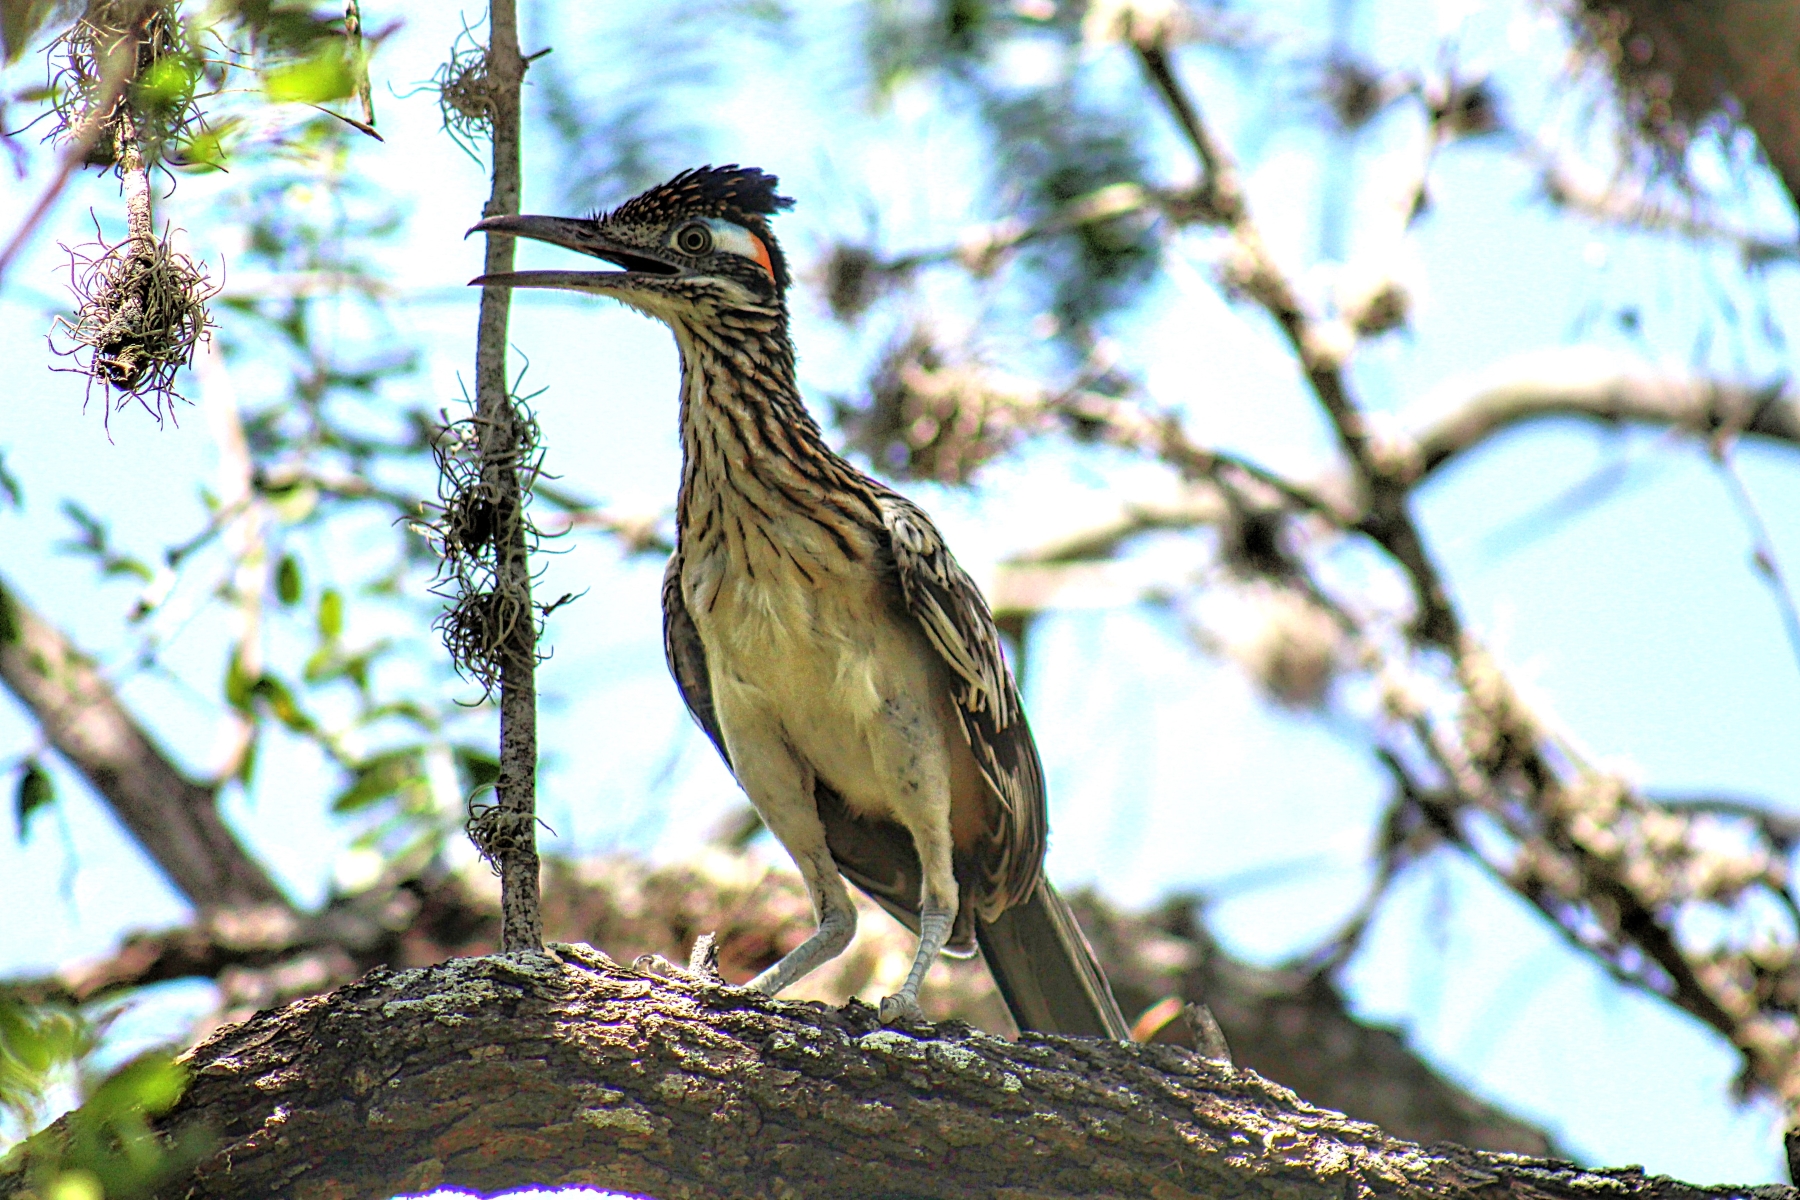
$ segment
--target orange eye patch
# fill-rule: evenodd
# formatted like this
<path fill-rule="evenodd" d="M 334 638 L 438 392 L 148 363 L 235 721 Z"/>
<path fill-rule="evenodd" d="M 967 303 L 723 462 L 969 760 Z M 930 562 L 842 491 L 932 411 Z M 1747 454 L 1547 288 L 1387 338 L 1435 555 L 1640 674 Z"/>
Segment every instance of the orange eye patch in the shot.
<path fill-rule="evenodd" d="M 767 246 L 760 237 L 742 226 L 721 218 L 706 219 L 705 225 L 714 233 L 714 244 L 717 249 L 733 253 L 757 263 L 770 277 L 774 277 L 772 258 Z"/>
<path fill-rule="evenodd" d="M 761 266 L 763 270 L 773 278 L 774 274 L 772 260 L 766 245 L 761 238 L 750 232 L 749 239 L 753 247 L 754 253 L 750 256 Z"/>

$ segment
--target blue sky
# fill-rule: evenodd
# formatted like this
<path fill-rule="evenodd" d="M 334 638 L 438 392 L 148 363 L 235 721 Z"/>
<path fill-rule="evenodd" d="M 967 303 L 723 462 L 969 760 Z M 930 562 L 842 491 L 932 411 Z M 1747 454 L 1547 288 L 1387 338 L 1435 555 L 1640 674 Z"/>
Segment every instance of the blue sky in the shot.
<path fill-rule="evenodd" d="M 1691 442 L 1558 426 L 1508 434 L 1430 484 L 1418 510 L 1471 624 L 1592 753 L 1662 790 L 1719 789 L 1795 808 L 1800 677 L 1718 472 Z M 1049 616 L 1034 634 L 1028 701 L 1052 786 L 1051 875 L 1137 905 L 1176 889 L 1212 893 L 1212 924 L 1236 954 L 1273 962 L 1328 933 L 1361 896 L 1384 781 L 1343 728 L 1266 706 L 1236 669 L 1204 655 L 1161 609 L 1128 606 Z M 1399 1025 L 1439 1068 L 1551 1131 L 1588 1161 L 1742 1184 L 1781 1177 L 1773 1111 L 1731 1099 L 1736 1060 L 1717 1038 L 1662 1003 L 1623 992 L 1465 863 L 1444 854 L 1415 867 L 1395 891 L 1345 981 L 1359 1015 Z M 1532 176 L 1505 144 L 1476 143 L 1447 152 L 1433 176 L 1433 207 L 1404 248 L 1418 303 L 1410 328 L 1363 351 L 1352 377 L 1371 409 L 1404 423 L 1454 380 L 1525 350 L 1585 343 L 1758 378 L 1782 365 L 1774 351 L 1720 319 L 1720 294 L 1789 326 L 1800 314 L 1791 268 L 1773 268 L 1756 294 L 1728 255 L 1563 219 L 1535 198 Z M 555 656 L 544 669 L 544 809 L 555 853 L 632 849 L 678 858 L 739 802 L 734 786 L 687 722 L 660 660 L 656 562 L 623 562 L 610 544 L 578 539 L 548 564 L 544 592 L 588 591 L 551 622 Z M 59 288 L 58 239 L 77 239 L 88 206 L 117 208 L 109 186 L 89 178 L 64 201 L 33 255 L 0 292 L 0 360 L 12 364 L 0 442 L 27 491 L 26 511 L 0 513 L 5 572 L 43 609 L 104 657 L 124 650 L 117 627 L 134 594 L 54 548 L 67 531 L 56 501 L 68 494 L 112 519 L 119 542 L 149 551 L 198 527 L 216 456 L 199 412 L 162 431 L 126 412 L 105 433 L 73 376 L 43 375 L 42 310 Z M 862 234 L 864 197 L 880 195 L 889 249 L 953 239 L 977 195 L 983 156 L 965 121 L 918 88 L 873 112 L 832 45 L 850 21 L 844 6 L 818 9 L 797 52 L 733 54 L 701 110 L 698 156 L 776 170 L 800 206 L 777 226 L 792 259 L 809 264 L 833 236 Z M 601 302 L 522 294 L 513 339 L 530 361 L 553 472 L 625 513 L 664 509 L 676 484 L 675 349 L 662 328 Z M 1119 338 L 1160 402 L 1179 405 L 1195 437 L 1302 473 L 1325 464 L 1330 439 L 1272 331 L 1210 290 L 1199 244 Z M 479 244 L 460 240 L 487 194 L 481 171 L 439 135 L 432 100 L 377 93 L 385 144 L 359 147 L 360 168 L 408 208 L 405 231 L 384 258 L 397 332 L 425 348 L 422 373 L 393 386 L 395 400 L 452 398 L 467 375 Z M 0 838 L 0 866 L 31 919 L 0 923 L 0 971 L 39 969 L 105 949 L 121 930 L 179 922 L 182 906 L 92 799 L 64 776 L 60 809 L 26 847 Z M 1146 466 L 1044 444 L 988 471 L 975 491 L 913 486 L 973 571 L 1053 536 L 1113 497 L 1155 497 L 1168 481 Z M 1493 71 L 1509 115 L 1546 135 L 1573 128 L 1582 85 L 1560 81 L 1560 33 L 1535 7 L 1366 5 L 1355 30 L 1364 52 L 1391 65 L 1432 61 L 1439 37 L 1456 34 L 1467 64 Z M 1322 141 L 1253 69 L 1199 53 L 1185 64 L 1208 113 L 1244 157 L 1251 202 L 1283 261 L 1308 270 L 1318 254 Z M 276 740 L 251 795 L 227 796 L 236 825 L 297 895 L 317 899 L 350 832 L 321 811 L 336 779 L 311 753 Z M 205 767 L 215 734 L 204 697 L 220 676 L 224 631 L 197 623 L 172 651 L 184 684 L 134 676 L 124 691 L 182 760 Z M 795 310 L 803 380 L 816 410 L 855 380 L 875 331 L 844 332 L 806 298 Z M 1351 159 L 1350 251 L 1372 253 L 1382 202 L 1408 166 L 1404 123 L 1378 124 Z M 1744 446 L 1739 465 L 1790 567 L 1800 563 L 1800 475 L 1791 451 Z M 459 26 L 453 11 L 415 5 L 377 64 L 398 91 L 429 75 Z M 163 210 L 211 257 L 232 251 L 232 231 L 205 220 L 209 199 L 233 180 L 187 180 Z M 1298 3 L 1256 8 L 1278 49 L 1315 45 L 1322 9 Z M 601 23 L 649 10 L 630 7 L 528 32 L 528 48 L 608 45 Z M 1767 181 L 1753 183 L 1733 215 L 1776 232 L 1793 225 Z M 546 137 L 529 132 L 526 210 L 555 205 Z M 141 1015 L 141 1031 L 205 1003 L 201 988 L 168 988 Z M 303 545 L 310 571 L 353 570 L 354 543 Z M 0 706 L 0 755 L 29 751 L 36 736 L 16 711 Z M 0 230 L 14 227 L 38 175 L 0 190 Z M 1552 504 L 1602 470 L 1615 484 L 1585 507 Z M 952 327 L 969 316 L 953 294 L 932 292 L 934 318 Z M 1641 310 L 1641 339 L 1606 316 L 1630 305 Z M 552 249 L 524 250 L 525 267 L 559 262 Z"/>

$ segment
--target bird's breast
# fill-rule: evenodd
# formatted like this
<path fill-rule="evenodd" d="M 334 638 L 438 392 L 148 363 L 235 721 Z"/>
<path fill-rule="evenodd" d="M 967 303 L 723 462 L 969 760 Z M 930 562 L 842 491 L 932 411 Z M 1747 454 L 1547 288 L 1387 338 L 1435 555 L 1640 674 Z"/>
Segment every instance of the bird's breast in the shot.
<path fill-rule="evenodd" d="M 941 762 L 952 735 L 961 740 L 948 706 L 943 670 L 915 622 L 892 602 L 882 579 L 868 567 L 807 575 L 779 555 L 752 560 L 748 570 L 725 550 L 702 556 L 684 551 L 683 594 L 706 652 L 716 712 L 729 743 L 741 744 L 746 737 L 776 736 L 842 795 L 853 811 L 883 816 L 905 783 L 892 764 Z"/>
<path fill-rule="evenodd" d="M 693 556 L 683 576 L 683 591 L 715 678 L 728 689 L 764 692 L 770 703 L 787 708 L 811 707 L 822 699 L 847 716 L 873 715 L 881 705 L 880 663 L 895 658 L 891 644 L 901 635 L 878 577 L 868 571 L 835 569 L 829 558 L 798 557 L 752 544 L 741 549 L 722 544 L 714 552 Z M 899 658 L 912 657 L 910 646 Z"/>

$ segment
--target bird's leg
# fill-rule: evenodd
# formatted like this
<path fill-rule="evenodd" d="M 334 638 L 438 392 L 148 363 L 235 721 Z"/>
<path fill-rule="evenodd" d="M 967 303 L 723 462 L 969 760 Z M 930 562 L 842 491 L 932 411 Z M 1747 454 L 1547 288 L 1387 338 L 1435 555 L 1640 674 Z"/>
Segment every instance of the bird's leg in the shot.
<path fill-rule="evenodd" d="M 817 854 L 801 855 L 790 847 L 808 890 L 819 924 L 815 933 L 773 965 L 748 982 L 747 987 L 774 996 L 844 950 L 854 937 L 857 921 L 855 909 L 822 837 Z"/>
<path fill-rule="evenodd" d="M 906 979 L 897 994 L 883 998 L 878 1013 L 883 1024 L 924 1021 L 924 1014 L 918 1002 L 918 993 L 928 970 L 941 953 L 952 931 L 958 904 L 958 890 L 952 864 L 950 832 L 947 819 L 930 827 L 913 830 L 914 839 L 923 869 L 919 941 L 916 954 Z"/>
<path fill-rule="evenodd" d="M 783 747 L 774 753 L 740 752 L 734 743 L 733 758 L 739 779 L 769 830 L 790 854 L 801 874 L 819 924 L 813 935 L 745 985 L 773 996 L 841 953 L 855 936 L 857 913 L 829 850 L 813 796 L 814 773 L 785 750 L 785 742 L 771 737 L 759 744 Z"/>

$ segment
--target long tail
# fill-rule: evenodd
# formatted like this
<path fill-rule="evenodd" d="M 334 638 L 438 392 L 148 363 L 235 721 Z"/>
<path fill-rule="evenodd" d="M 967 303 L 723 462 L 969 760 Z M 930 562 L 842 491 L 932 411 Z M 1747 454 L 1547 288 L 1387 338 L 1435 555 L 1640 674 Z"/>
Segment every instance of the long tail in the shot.
<path fill-rule="evenodd" d="M 1008 910 L 992 923 L 977 920 L 977 941 L 996 984 L 1020 1030 L 1130 1041 L 1130 1029 L 1096 959 L 1071 910 L 1046 880 L 1041 880 L 1029 900 Z"/>

